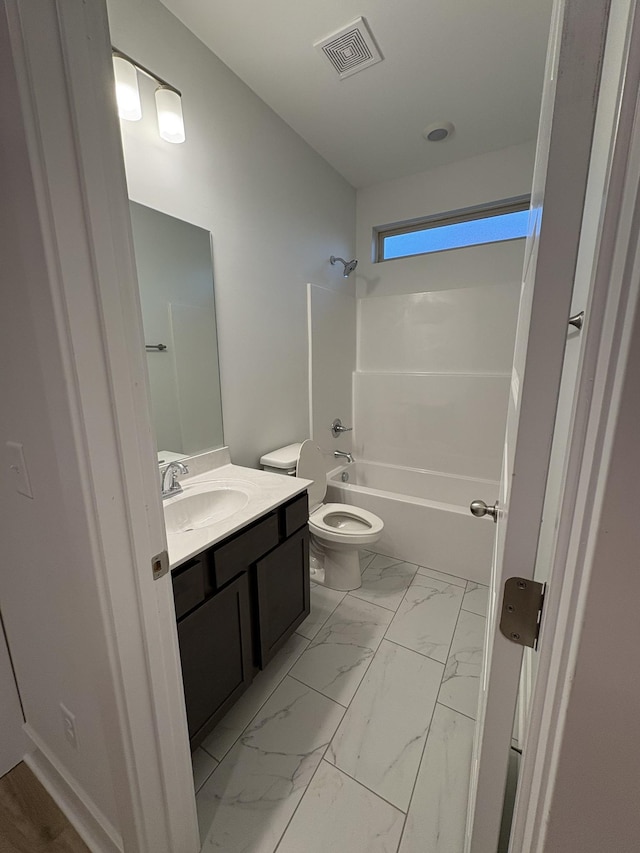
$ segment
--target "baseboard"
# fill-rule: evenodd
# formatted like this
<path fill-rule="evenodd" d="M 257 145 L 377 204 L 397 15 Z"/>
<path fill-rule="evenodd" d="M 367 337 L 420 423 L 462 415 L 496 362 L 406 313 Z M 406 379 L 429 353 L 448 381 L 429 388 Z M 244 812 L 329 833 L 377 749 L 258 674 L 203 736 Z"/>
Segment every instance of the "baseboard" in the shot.
<path fill-rule="evenodd" d="M 65 815 L 92 853 L 123 853 L 123 845 L 120 835 L 87 794 L 68 774 L 29 725 L 25 724 L 24 731 L 37 749 L 24 756 L 25 762 Z"/>

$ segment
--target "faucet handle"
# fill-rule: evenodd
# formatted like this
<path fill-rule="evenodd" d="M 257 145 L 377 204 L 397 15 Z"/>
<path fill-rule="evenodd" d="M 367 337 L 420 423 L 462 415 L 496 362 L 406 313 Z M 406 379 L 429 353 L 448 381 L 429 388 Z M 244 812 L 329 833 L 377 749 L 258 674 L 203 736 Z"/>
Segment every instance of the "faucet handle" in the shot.
<path fill-rule="evenodd" d="M 168 463 L 161 473 L 161 490 L 163 498 L 178 494 L 183 490 L 178 481 L 178 475 L 183 475 L 189 472 L 188 466 L 184 463 L 180 461 L 173 461 Z"/>
<path fill-rule="evenodd" d="M 347 432 L 352 431 L 353 428 L 344 427 L 340 418 L 336 418 L 332 423 L 330 428 L 333 436 L 337 437 L 341 434 Z"/>

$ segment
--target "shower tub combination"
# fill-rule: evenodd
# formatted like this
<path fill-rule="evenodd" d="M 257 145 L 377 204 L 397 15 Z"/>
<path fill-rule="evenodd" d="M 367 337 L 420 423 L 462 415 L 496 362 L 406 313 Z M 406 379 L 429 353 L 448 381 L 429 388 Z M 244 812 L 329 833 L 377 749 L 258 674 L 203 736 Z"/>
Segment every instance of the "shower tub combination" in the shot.
<path fill-rule="evenodd" d="M 384 531 L 375 551 L 391 557 L 483 584 L 489 584 L 495 527 L 488 519 L 477 519 L 470 515 L 469 504 L 478 497 L 492 504 L 498 497 L 498 482 L 490 480 L 477 479 L 365 461 L 358 461 L 333 470 L 328 476 L 327 501 L 359 506 L 376 514 L 384 520 Z"/>

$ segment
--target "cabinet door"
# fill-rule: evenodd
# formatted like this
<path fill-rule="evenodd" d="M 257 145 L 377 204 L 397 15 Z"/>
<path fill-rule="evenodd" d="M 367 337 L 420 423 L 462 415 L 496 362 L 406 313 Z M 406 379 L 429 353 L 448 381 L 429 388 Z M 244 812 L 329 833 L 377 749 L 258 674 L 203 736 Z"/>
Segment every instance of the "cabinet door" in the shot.
<path fill-rule="evenodd" d="M 178 623 L 178 632 L 189 734 L 193 748 L 204 738 L 250 683 L 252 679 L 251 629 L 248 578 L 245 573 Z"/>
<path fill-rule="evenodd" d="M 309 614 L 310 606 L 310 590 L 308 532 L 305 528 L 289 538 L 256 564 L 256 578 L 258 606 L 259 639 L 261 666 L 265 666 L 295 629 Z"/>

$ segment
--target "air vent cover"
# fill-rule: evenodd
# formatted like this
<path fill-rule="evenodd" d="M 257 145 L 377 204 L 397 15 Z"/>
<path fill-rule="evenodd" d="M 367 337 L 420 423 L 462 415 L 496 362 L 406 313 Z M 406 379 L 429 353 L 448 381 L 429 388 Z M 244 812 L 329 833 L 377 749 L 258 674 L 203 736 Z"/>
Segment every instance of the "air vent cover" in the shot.
<path fill-rule="evenodd" d="M 343 79 L 381 61 L 383 58 L 375 43 L 367 24 L 364 18 L 360 17 L 347 26 L 314 44 L 315 48 L 321 51 L 338 73 L 339 77 Z"/>

